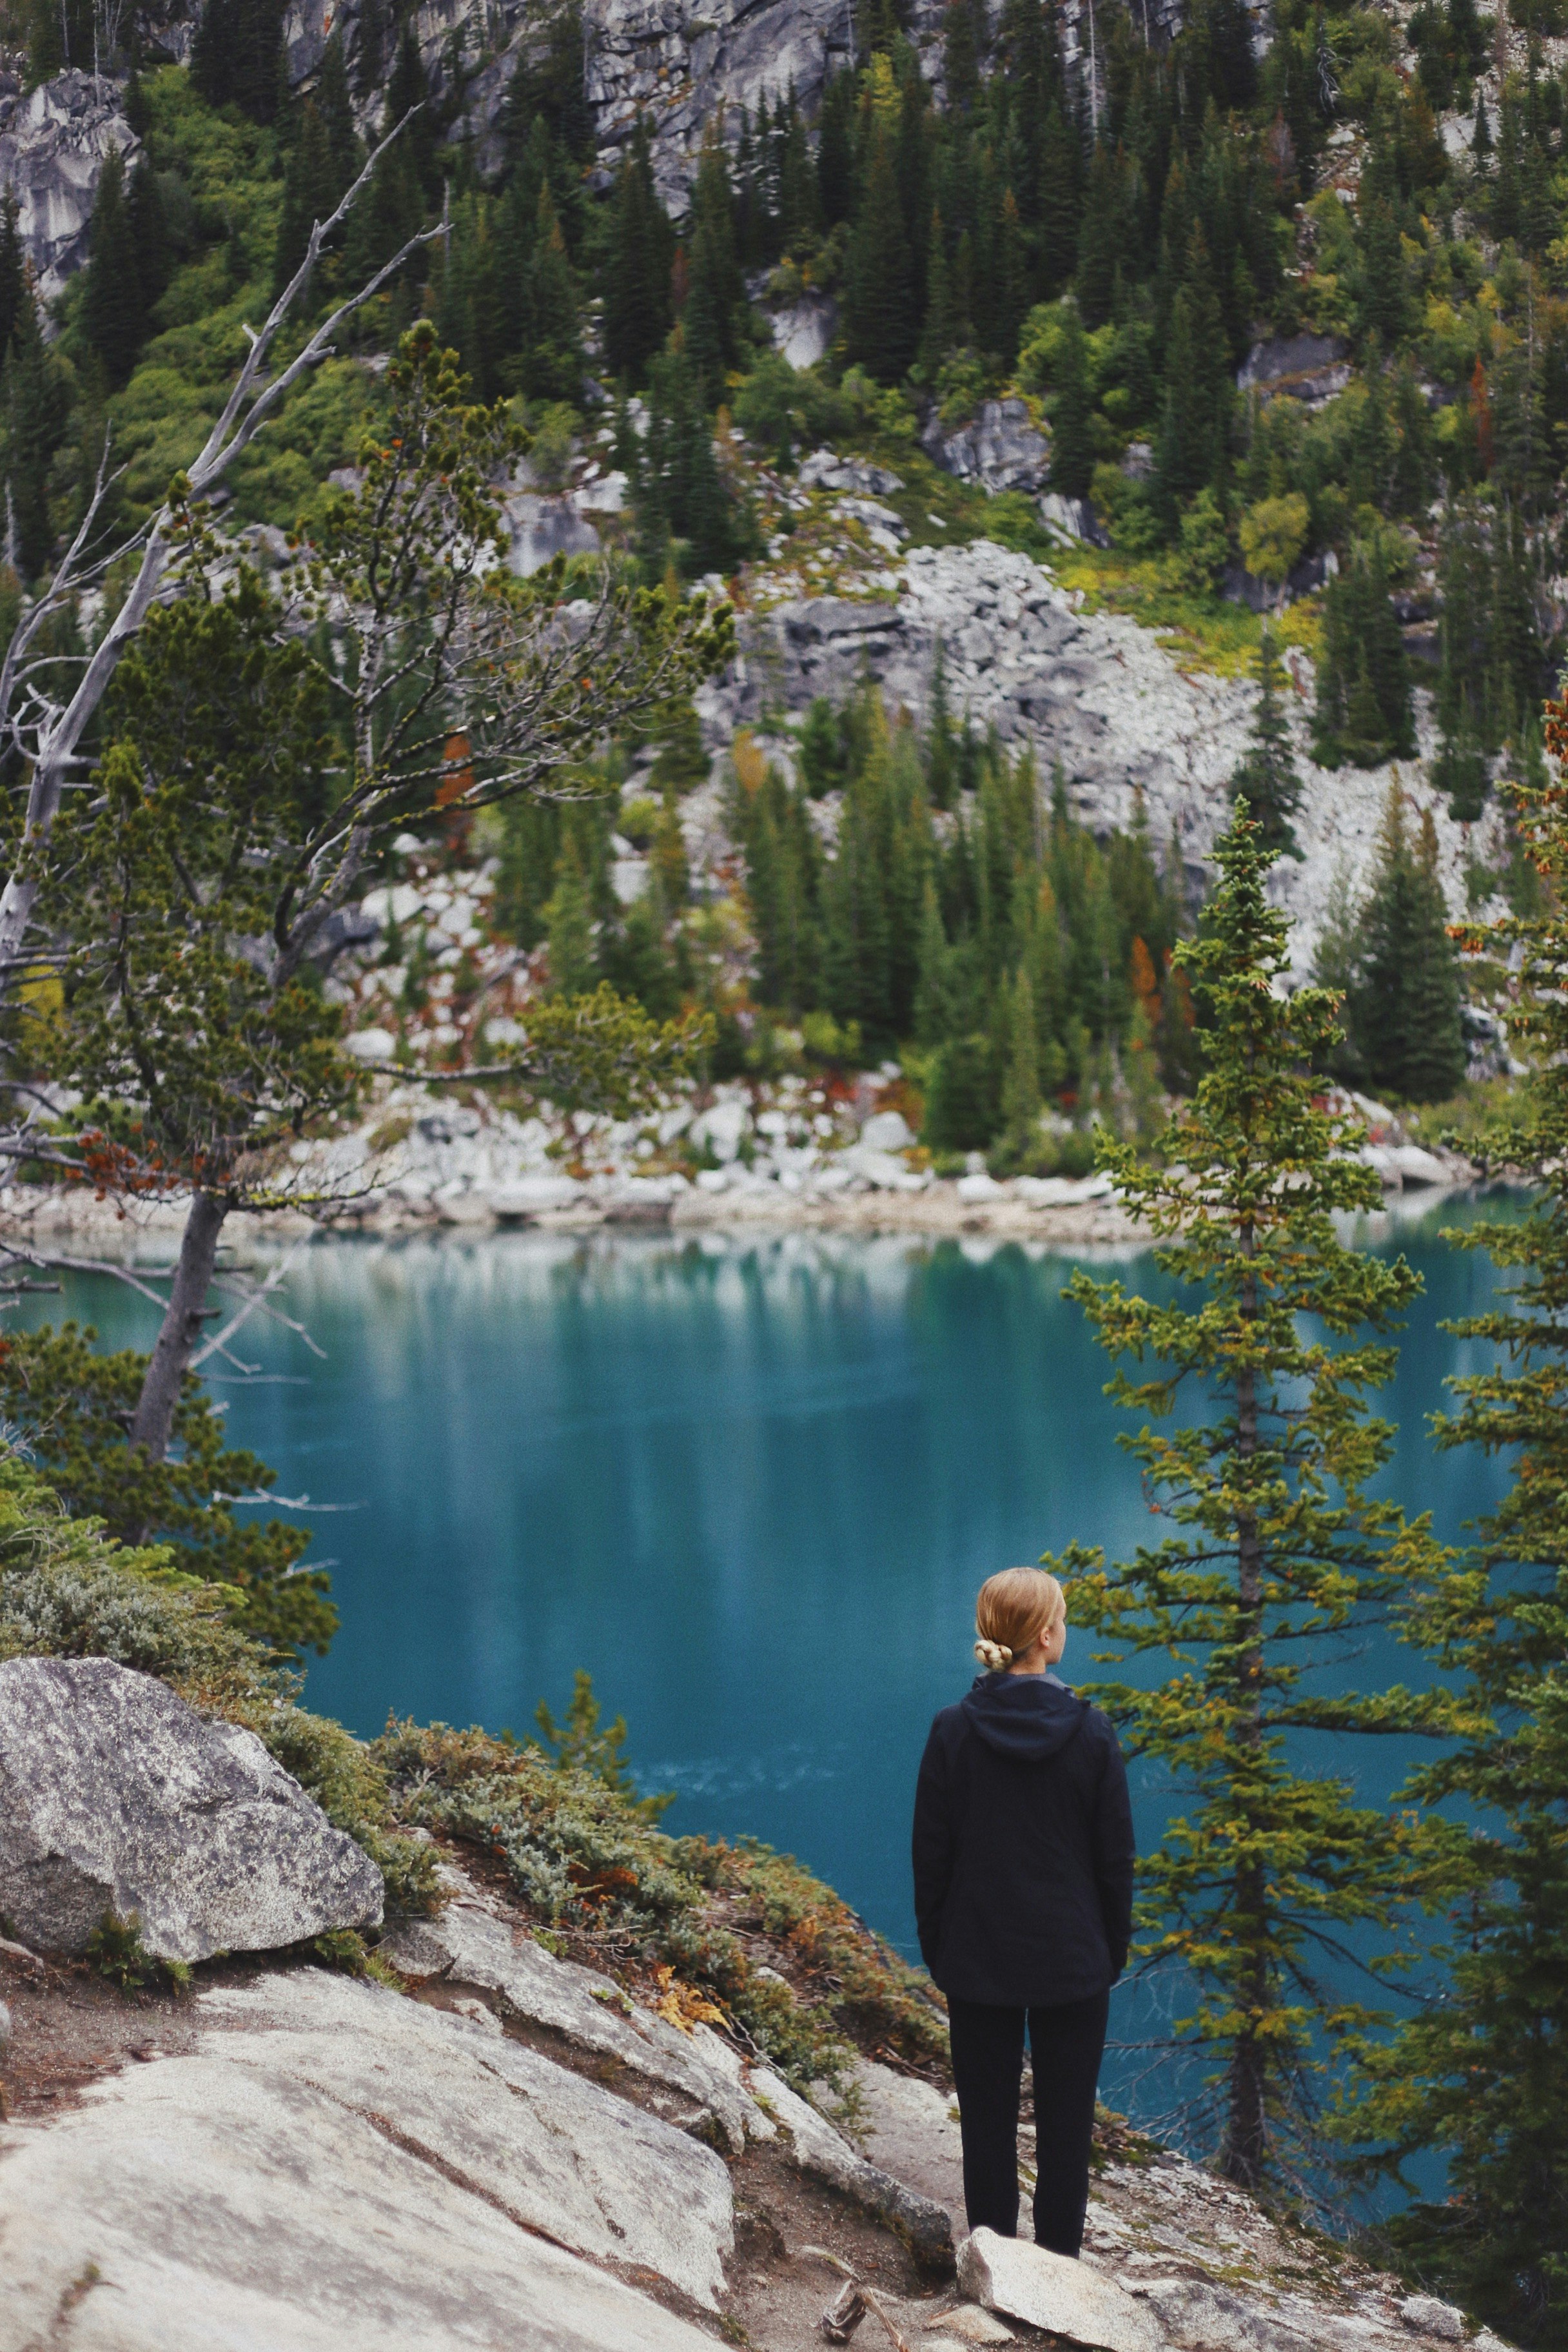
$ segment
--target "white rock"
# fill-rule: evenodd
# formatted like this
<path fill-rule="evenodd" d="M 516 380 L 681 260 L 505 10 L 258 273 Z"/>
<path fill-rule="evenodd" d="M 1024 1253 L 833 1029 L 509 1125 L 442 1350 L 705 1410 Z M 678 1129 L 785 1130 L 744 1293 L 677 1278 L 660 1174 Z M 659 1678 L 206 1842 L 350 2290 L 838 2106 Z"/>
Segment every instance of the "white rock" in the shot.
<path fill-rule="evenodd" d="M 0 182 L 18 201 L 18 226 L 26 255 L 37 275 L 39 300 L 47 310 L 84 259 L 97 186 L 109 154 L 118 152 L 131 163 L 139 143 L 121 109 L 119 83 L 73 67 L 36 87 L 12 113 L 0 138 Z"/>
<path fill-rule="evenodd" d="M 721 1162 L 732 1162 L 737 1156 L 741 1141 L 751 1123 L 749 1106 L 744 1101 L 732 1098 L 724 1098 L 716 1102 L 692 1123 L 689 1132 L 692 1139 L 699 1147 L 708 1144 Z"/>
<path fill-rule="evenodd" d="M 350 1836 L 339 1832 L 248 1729 L 204 1718 L 163 1684 L 106 1659 L 23 1658 L 0 1663 L 0 1906 L 24 1940 L 43 1949 L 80 1953 L 107 1912 L 138 1919 L 144 1948 L 161 1957 L 192 1962 L 216 1952 L 276 1949 L 333 1929 L 378 1924 L 384 1895 L 380 1872 Z"/>
<path fill-rule="evenodd" d="M 568 1206 L 584 1196 L 587 1188 L 583 1183 L 563 1175 L 529 1175 L 492 1189 L 488 1197 L 490 1212 L 502 1220 L 524 1219 L 543 1212 Z"/>
<path fill-rule="evenodd" d="M 583 1967 L 558 1959 L 531 1937 L 514 1934 L 507 1923 L 472 1903 L 456 1901 L 436 1919 L 412 1923 L 379 1948 L 395 1968 L 416 1978 L 438 1976 L 498 1992 L 519 2016 L 563 2036 L 580 2048 L 611 2058 L 646 2080 L 671 2088 L 715 2115 L 737 2154 L 748 2139 L 772 2137 L 772 2126 L 741 2085 L 739 2063 L 730 2063 L 726 2045 L 704 2027 L 686 2034 L 664 2019 L 633 2005 L 610 1980 Z"/>
<path fill-rule="evenodd" d="M 902 1114 L 895 1109 L 874 1113 L 862 1124 L 859 1139 L 862 1145 L 884 1152 L 898 1153 L 910 1147 L 915 1139 Z"/>
<path fill-rule="evenodd" d="M 1403 2298 L 1398 2306 L 1400 2319 L 1413 2331 L 1446 2342 L 1462 2342 L 1465 2336 L 1464 2315 L 1458 2308 L 1430 2295 L 1416 2294 Z"/>
<path fill-rule="evenodd" d="M 1167 2352 L 1167 2338 L 1149 2311 L 1111 2280 L 1077 2262 L 1022 2240 L 1004 2238 L 984 2227 L 971 2233 L 958 2252 L 958 2279 L 962 2292 L 986 2308 L 1002 2312 L 1077 2345 L 1097 2347 L 1097 2352 Z"/>
<path fill-rule="evenodd" d="M 913 1171 L 889 1150 L 875 1149 L 863 1141 L 842 1154 L 843 1164 L 848 1171 L 879 1189 L 904 1192 L 924 1190 L 931 1181 L 929 1171 Z"/>
<path fill-rule="evenodd" d="M 212 2034 L 202 2053 L 134 2068 L 87 2091 L 79 2106 L 46 2128 L 13 2126 L 0 2135 L 0 2238 L 5 2248 L 5 2292 L 0 2298 L 0 2352 L 20 2352 L 57 2336 L 67 2311 L 72 2352 L 462 2352 L 504 2344 L 510 2352 L 711 2352 L 711 2339 L 602 2270 L 522 2225 L 479 2179 L 465 2178 L 386 2114 L 382 2100 L 395 2085 L 374 2075 L 371 2043 L 358 2105 L 244 2046 L 257 2035 Z M 447 2037 L 489 2058 L 497 2046 L 448 2020 Z M 527 2114 L 527 2099 L 500 2092 L 509 2123 Z M 559 2169 L 572 2160 L 565 2144 L 551 2152 Z M 384 1996 L 416 2018 L 416 2004 Z"/>
<path fill-rule="evenodd" d="M 722 2263 L 732 2244 L 732 2200 L 727 2168 L 708 2146 L 534 2051 L 502 2036 L 377 1985 L 306 1969 L 208 1995 L 199 2005 L 203 2022 L 243 2030 L 208 2033 L 203 2050 L 324 2091 L 353 2111 L 373 2116 L 474 2185 L 516 2219 L 584 2254 L 646 2264 L 709 2308 L 724 2288 Z"/>
<path fill-rule="evenodd" d="M 381 1026 L 372 1026 L 353 1032 L 344 1041 L 346 1050 L 355 1058 L 367 1061 L 387 1061 L 392 1059 L 396 1050 L 397 1039 L 392 1032 Z"/>
<path fill-rule="evenodd" d="M 959 1199 L 967 1203 L 990 1202 L 1006 1197 L 1005 1187 L 987 1172 L 983 1171 L 966 1174 L 957 1180 L 956 1189 Z"/>

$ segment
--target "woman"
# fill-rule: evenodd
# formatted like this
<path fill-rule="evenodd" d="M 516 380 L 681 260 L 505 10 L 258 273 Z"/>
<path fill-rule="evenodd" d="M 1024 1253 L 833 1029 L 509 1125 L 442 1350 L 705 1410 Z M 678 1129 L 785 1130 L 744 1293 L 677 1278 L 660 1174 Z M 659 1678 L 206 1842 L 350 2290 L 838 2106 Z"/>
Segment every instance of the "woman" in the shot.
<path fill-rule="evenodd" d="M 1016 2138 L 1026 2020 L 1034 2071 L 1037 2152 L 1034 2232 L 1037 2244 L 1076 2258 L 1081 2248 L 1097 2078 L 1106 2033 L 1110 1990 L 1125 1966 L 1130 1934 L 1134 1846 L 1125 1771 L 1110 1723 L 1049 1672 L 1066 1648 L 1066 1600 L 1058 1580 L 1038 1570 L 1018 1567 L 991 1577 L 977 1596 L 975 1654 L 985 1668 L 963 1701 L 936 1715 L 920 1770 L 913 1832 L 915 1905 L 921 1955 L 948 2000 L 969 2225 L 1016 2236 L 1019 2198 Z"/>

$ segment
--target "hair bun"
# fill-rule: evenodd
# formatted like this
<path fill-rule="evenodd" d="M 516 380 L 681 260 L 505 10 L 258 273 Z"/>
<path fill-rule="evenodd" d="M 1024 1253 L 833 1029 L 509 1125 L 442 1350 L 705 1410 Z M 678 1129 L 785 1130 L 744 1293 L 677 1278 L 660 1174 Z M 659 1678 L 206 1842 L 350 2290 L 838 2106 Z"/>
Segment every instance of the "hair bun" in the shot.
<path fill-rule="evenodd" d="M 1009 1646 L 983 1638 L 977 1638 L 973 1645 L 975 1657 L 991 1671 L 999 1671 L 1011 1664 L 1015 1654 Z"/>

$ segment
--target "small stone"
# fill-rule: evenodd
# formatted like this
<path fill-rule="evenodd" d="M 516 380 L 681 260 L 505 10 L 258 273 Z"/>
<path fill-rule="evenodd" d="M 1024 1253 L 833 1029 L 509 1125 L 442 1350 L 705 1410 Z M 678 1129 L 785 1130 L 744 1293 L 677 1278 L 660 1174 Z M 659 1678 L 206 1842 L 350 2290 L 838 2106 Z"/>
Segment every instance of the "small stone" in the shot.
<path fill-rule="evenodd" d="M 1398 2305 L 1399 2315 L 1405 2326 L 1415 2333 L 1447 2342 L 1461 2342 L 1465 2337 L 1464 2315 L 1458 2308 L 1433 2296 L 1416 2294 L 1404 2298 Z"/>
<path fill-rule="evenodd" d="M 971 2345 L 995 2346 L 1016 2341 L 1011 2330 L 992 2313 L 979 2305 L 971 2304 L 960 2305 L 931 2323 L 924 2332 L 928 2335 L 945 2336 Z"/>

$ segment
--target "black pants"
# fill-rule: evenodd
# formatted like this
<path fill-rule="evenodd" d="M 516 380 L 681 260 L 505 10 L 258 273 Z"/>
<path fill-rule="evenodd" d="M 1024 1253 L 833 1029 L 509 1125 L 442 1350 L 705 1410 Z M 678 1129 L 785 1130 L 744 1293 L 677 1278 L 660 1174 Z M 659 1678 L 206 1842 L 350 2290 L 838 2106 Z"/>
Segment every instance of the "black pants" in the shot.
<path fill-rule="evenodd" d="M 971 2229 L 985 2225 L 1003 2236 L 1016 2236 L 1019 2202 L 1016 2144 L 1026 2018 L 1034 2071 L 1037 2160 L 1034 2219 L 1036 2242 L 1063 2255 L 1079 2256 L 1083 2233 L 1097 2079 L 1107 2030 L 1109 1992 L 1074 2003 L 1026 2010 L 949 2000 L 952 2053 L 962 2129 L 965 2206 Z"/>

